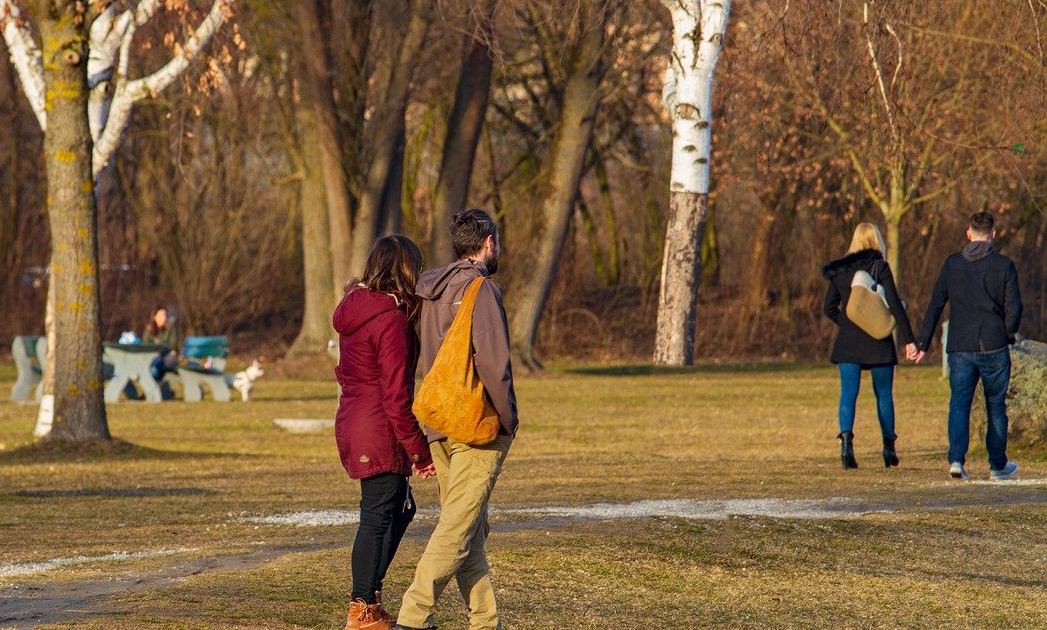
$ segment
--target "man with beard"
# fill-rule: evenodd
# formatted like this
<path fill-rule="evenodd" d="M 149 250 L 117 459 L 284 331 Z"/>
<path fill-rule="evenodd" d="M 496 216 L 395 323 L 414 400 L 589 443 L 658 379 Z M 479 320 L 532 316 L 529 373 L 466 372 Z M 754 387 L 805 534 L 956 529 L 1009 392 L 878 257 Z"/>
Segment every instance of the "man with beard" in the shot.
<path fill-rule="evenodd" d="M 423 630 L 433 628 L 436 602 L 449 581 L 455 577 L 469 613 L 469 628 L 495 630 L 501 627 L 485 550 L 488 533 L 487 505 L 503 462 L 516 433 L 518 422 L 510 354 L 509 336 L 501 289 L 489 277 L 482 283 L 474 306 L 471 335 L 476 371 L 500 419 L 498 437 L 489 444 L 472 448 L 429 429 L 428 436 L 439 483 L 441 510 L 439 521 L 417 566 L 414 581 L 404 595 L 395 628 L 399 630 Z M 450 222 L 451 239 L 458 261 L 423 273 L 416 292 L 423 300 L 420 322 L 421 346 L 420 357 L 423 375 L 428 373 L 470 283 L 479 276 L 488 277 L 497 271 L 500 246 L 497 225 L 484 210 L 474 209 L 455 213 Z"/>

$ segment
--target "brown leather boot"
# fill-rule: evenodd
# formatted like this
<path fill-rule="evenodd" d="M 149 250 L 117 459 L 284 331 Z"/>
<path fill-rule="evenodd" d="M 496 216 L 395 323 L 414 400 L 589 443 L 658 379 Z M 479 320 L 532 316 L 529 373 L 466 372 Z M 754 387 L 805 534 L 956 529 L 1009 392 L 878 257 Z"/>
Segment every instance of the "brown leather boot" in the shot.
<path fill-rule="evenodd" d="M 393 625 L 394 619 L 384 608 L 382 600 L 382 591 L 376 591 L 375 594 L 376 600 L 376 604 L 379 606 L 380 610 L 381 619 L 386 622 L 391 626 Z"/>
<path fill-rule="evenodd" d="M 361 599 L 358 599 L 350 603 L 348 618 L 345 630 L 392 630 L 392 624 L 382 619 L 381 614 L 381 606 L 377 604 L 368 604 Z"/>

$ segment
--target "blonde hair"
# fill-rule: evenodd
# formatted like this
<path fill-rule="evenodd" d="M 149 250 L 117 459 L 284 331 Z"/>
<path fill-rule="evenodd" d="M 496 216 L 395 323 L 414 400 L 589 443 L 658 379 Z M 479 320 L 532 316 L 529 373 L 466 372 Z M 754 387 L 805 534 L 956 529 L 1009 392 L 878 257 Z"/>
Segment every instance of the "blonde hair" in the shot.
<path fill-rule="evenodd" d="M 887 253 L 886 245 L 883 237 L 877 226 L 871 223 L 864 222 L 859 224 L 856 228 L 849 247 L 847 254 L 852 254 L 863 250 L 872 249 L 877 249 L 885 258 Z"/>

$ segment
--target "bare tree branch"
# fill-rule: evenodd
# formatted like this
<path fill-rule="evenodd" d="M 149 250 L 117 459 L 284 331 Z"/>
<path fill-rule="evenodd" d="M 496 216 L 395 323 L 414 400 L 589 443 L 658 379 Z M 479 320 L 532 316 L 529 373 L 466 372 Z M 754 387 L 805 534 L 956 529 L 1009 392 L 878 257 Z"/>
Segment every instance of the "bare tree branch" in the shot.
<path fill-rule="evenodd" d="M 903 22 L 899 25 L 921 34 L 939 36 L 977 44 L 1006 48 L 1016 53 L 1027 60 L 1036 63 L 1038 60 L 1032 54 L 1013 43 L 1002 41 L 998 39 L 983 38 L 957 33 L 952 33 L 924 27 L 917 26 L 913 24 Z"/>
<path fill-rule="evenodd" d="M 890 23 L 885 20 L 884 25 L 889 34 L 895 39 L 897 46 L 897 64 L 892 76 L 891 87 L 894 88 L 898 78 L 899 74 L 904 62 L 903 47 L 901 40 L 896 31 Z"/>
<path fill-rule="evenodd" d="M 133 104 L 168 87 L 178 76 L 182 75 L 227 18 L 229 10 L 236 0 L 215 0 L 209 12 L 183 46 L 175 51 L 173 58 L 165 65 L 150 75 L 133 80 L 127 80 L 127 61 L 131 42 L 136 27 L 149 19 L 157 8 L 158 0 L 144 0 L 136 9 L 135 18 L 128 26 L 122 41 L 116 88 L 109 111 L 109 116 L 104 122 L 104 129 L 95 143 L 93 155 L 93 166 L 95 175 L 104 167 L 115 151 L 130 115 Z"/>
<path fill-rule="evenodd" d="M 0 23 L 11 60 L 22 84 L 24 92 L 42 130 L 46 130 L 45 87 L 42 64 L 41 51 L 19 9 L 12 0 L 0 0 Z"/>
<path fill-rule="evenodd" d="M 869 2 L 863 2 L 863 29 L 871 62 L 877 81 L 879 89 L 887 116 L 892 138 L 897 146 L 899 142 L 899 136 L 893 112 L 884 79 L 883 74 L 869 30 L 868 12 L 869 6 Z"/>

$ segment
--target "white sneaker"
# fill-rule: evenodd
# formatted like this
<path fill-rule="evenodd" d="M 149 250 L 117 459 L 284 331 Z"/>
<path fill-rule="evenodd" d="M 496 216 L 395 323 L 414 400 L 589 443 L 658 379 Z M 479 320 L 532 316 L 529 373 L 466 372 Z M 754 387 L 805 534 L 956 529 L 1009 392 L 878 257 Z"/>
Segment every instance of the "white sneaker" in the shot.
<path fill-rule="evenodd" d="M 952 462 L 950 465 L 949 472 L 950 476 L 955 479 L 965 480 L 969 478 L 963 466 L 960 462 Z"/>
<path fill-rule="evenodd" d="M 1009 479 L 1015 476 L 1019 470 L 1019 466 L 1017 462 L 1010 461 L 1000 470 L 990 470 L 990 478 L 993 480 L 1004 480 Z"/>

